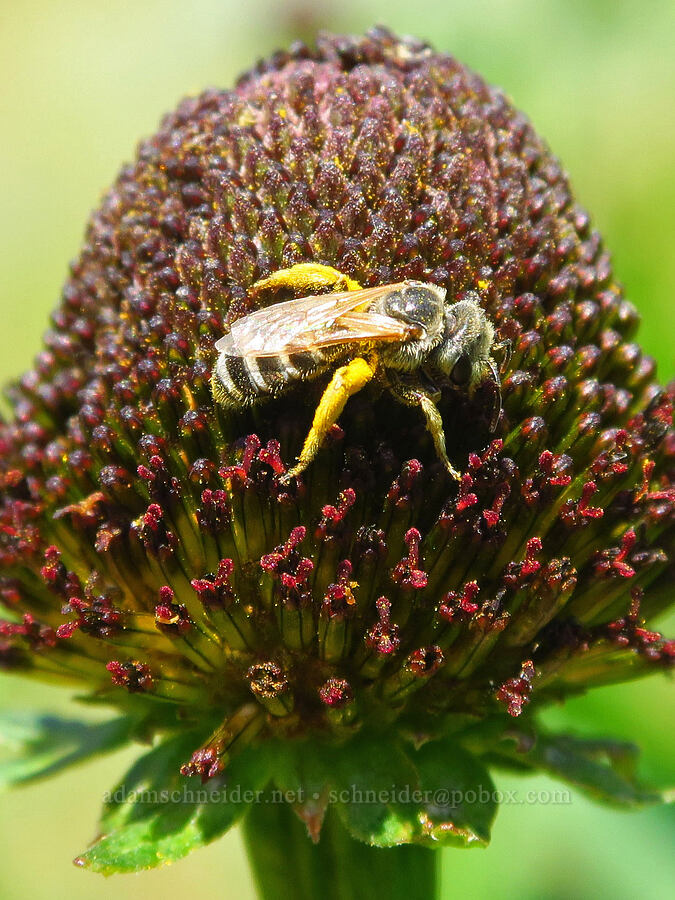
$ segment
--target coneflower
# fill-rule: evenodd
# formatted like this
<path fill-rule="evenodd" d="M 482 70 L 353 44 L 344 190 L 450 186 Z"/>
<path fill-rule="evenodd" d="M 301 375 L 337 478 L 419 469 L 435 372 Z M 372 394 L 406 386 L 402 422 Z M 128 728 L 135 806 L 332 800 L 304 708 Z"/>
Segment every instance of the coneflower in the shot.
<path fill-rule="evenodd" d="M 487 844 L 496 806 L 488 767 L 502 764 L 543 770 L 619 802 L 651 797 L 625 775 L 611 743 L 577 741 L 540 731 L 536 711 L 564 696 L 669 666 L 675 647 L 644 624 L 671 603 L 675 522 L 673 395 L 655 383 L 655 365 L 633 341 L 639 318 L 613 277 L 609 257 L 554 157 L 507 99 L 454 59 L 379 29 L 362 38 L 328 36 L 262 62 L 230 91 L 212 91 L 185 101 L 140 148 L 93 217 L 34 368 L 9 389 L 14 417 L 0 425 L 0 668 L 74 685 L 92 701 L 118 708 L 119 717 L 104 725 L 72 727 L 78 757 L 137 738 L 155 741 L 106 804 L 99 839 L 77 862 L 106 873 L 157 866 L 219 836 L 245 813 L 249 848 L 264 896 L 279 896 L 285 878 L 296 879 L 298 896 L 375 896 L 380 872 L 390 897 L 434 894 L 434 856 L 428 846 Z M 214 403 L 210 385 L 216 343 L 233 321 L 257 308 L 251 288 L 260 279 L 304 261 L 327 265 L 368 287 L 412 278 L 444 287 L 451 302 L 475 294 L 495 327 L 500 356 L 503 408 L 494 432 L 489 384 L 472 397 L 448 387 L 441 400 L 449 456 L 463 478 L 456 484 L 440 465 L 419 413 L 372 389 L 354 396 L 311 467 L 288 484 L 282 477 L 294 462 L 327 379 L 298 383 L 275 401 L 232 412 Z"/>

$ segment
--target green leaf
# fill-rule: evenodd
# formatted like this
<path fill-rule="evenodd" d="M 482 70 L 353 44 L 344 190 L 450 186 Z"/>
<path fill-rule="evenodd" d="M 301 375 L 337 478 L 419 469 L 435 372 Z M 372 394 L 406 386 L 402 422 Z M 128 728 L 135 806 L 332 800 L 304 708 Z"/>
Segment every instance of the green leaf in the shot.
<path fill-rule="evenodd" d="M 306 826 L 308 834 L 315 843 L 318 839 L 330 799 L 330 777 L 325 758 L 325 747 L 314 742 L 299 742 L 282 744 L 275 755 L 273 779 L 279 796 L 273 796 L 274 803 L 280 800 L 288 803 Z"/>
<path fill-rule="evenodd" d="M 543 771 L 555 778 L 577 787 L 593 799 L 624 808 L 669 801 L 670 797 L 667 792 L 659 792 L 641 785 L 636 773 L 639 750 L 634 744 L 605 738 L 583 738 L 567 735 L 557 735 L 538 730 L 535 722 L 500 724 L 499 720 L 494 720 L 461 735 L 462 743 L 489 764 L 527 771 Z"/>
<path fill-rule="evenodd" d="M 0 761 L 0 788 L 27 783 L 52 775 L 79 762 L 119 748 L 130 740 L 139 721 L 131 717 L 122 717 L 102 723 L 91 723 L 48 716 L 5 712 L 0 717 L 0 745 L 9 750 L 9 758 Z"/>
<path fill-rule="evenodd" d="M 408 843 L 436 846 L 443 844 L 463 847 L 487 845 L 497 806 L 494 786 L 486 769 L 476 758 L 451 739 L 431 742 L 414 751 L 388 740 L 384 741 L 371 737 L 360 737 L 336 750 L 309 745 L 285 746 L 275 759 L 275 783 L 292 799 L 299 795 L 309 798 L 309 814 L 318 812 L 322 821 L 328 804 L 333 806 L 351 837 L 375 847 L 385 848 Z M 295 809 L 312 830 L 304 815 L 307 810 Z"/>
<path fill-rule="evenodd" d="M 497 812 L 495 788 L 487 770 L 477 759 L 454 742 L 448 740 L 431 742 L 422 746 L 412 758 L 418 772 L 421 796 L 420 817 L 424 837 L 428 842 L 461 847 L 485 847 L 489 843 L 492 824 Z"/>
<path fill-rule="evenodd" d="M 664 795 L 640 786 L 635 773 L 638 751 L 634 744 L 601 739 L 587 740 L 564 735 L 554 736 L 540 735 L 533 748 L 527 755 L 530 761 L 553 776 L 574 785 L 595 799 L 619 806 L 636 806 L 664 801 Z"/>
<path fill-rule="evenodd" d="M 77 864 L 107 875 L 153 868 L 181 858 L 194 849 L 212 841 L 229 829 L 243 814 L 269 780 L 271 772 L 268 746 L 250 747 L 234 759 L 224 774 L 203 786 L 197 777 L 188 778 L 180 775 L 180 766 L 188 760 L 195 748 L 200 745 L 203 735 L 192 733 L 169 738 L 141 758 L 108 798 L 101 823 L 102 836 L 77 860 Z"/>
<path fill-rule="evenodd" d="M 337 813 L 350 835 L 358 840 L 377 847 L 389 847 L 414 841 L 419 829 L 417 810 L 412 798 L 418 786 L 418 775 L 411 761 L 396 744 L 360 737 L 334 753 L 331 769 L 333 785 L 329 801 L 336 804 Z"/>

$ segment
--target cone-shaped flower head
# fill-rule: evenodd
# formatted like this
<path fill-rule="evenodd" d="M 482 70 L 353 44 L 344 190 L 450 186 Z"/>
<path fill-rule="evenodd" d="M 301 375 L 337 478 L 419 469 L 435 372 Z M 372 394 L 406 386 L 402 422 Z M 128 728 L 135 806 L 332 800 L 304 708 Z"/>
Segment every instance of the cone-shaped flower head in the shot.
<path fill-rule="evenodd" d="M 527 720 L 536 706 L 597 684 L 631 677 L 670 662 L 674 646 L 644 627 L 644 617 L 663 611 L 672 592 L 674 520 L 672 398 L 656 384 L 654 364 L 633 341 L 639 318 L 613 277 L 608 253 L 574 198 L 558 162 L 507 99 L 453 59 L 379 30 L 362 39 L 323 38 L 314 51 L 301 46 L 263 62 L 231 91 L 211 91 L 183 102 L 122 172 L 91 222 L 34 368 L 9 390 L 15 416 L 1 425 L 0 592 L 7 620 L 0 625 L 0 666 L 50 678 L 61 676 L 145 722 L 145 730 L 195 734 L 176 770 L 210 779 L 263 745 L 322 746 L 338 760 L 367 735 L 392 755 L 414 735 L 416 746 L 469 722 Z M 372 385 L 351 399 L 313 463 L 298 479 L 285 482 L 330 376 L 295 380 L 275 400 L 228 410 L 214 402 L 210 385 L 216 342 L 233 322 L 261 306 L 292 298 L 293 292 L 254 295 L 255 282 L 306 261 L 330 266 L 366 287 L 414 279 L 445 287 L 448 301 L 477 300 L 494 326 L 503 405 L 494 430 L 495 386 L 486 381 L 472 396 L 448 383 L 439 401 L 450 459 L 463 476 L 455 483 L 439 462 L 420 412 Z M 414 826 L 432 833 L 432 813 Z M 320 814 L 302 810 L 316 832 Z"/>

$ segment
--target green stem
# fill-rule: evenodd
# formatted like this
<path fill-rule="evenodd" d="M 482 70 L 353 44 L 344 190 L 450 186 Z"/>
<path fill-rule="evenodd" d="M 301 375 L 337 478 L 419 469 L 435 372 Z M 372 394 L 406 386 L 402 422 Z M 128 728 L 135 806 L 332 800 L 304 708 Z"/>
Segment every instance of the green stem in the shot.
<path fill-rule="evenodd" d="M 421 897 L 430 900 L 438 896 L 439 878 L 438 853 L 430 849 L 406 845 L 385 849 L 374 848 L 352 839 L 333 810 L 329 810 L 317 844 L 312 844 L 305 827 L 287 803 L 273 804 L 254 804 L 247 814 L 243 828 L 248 854 L 261 900 L 372 900 L 414 900 Z"/>

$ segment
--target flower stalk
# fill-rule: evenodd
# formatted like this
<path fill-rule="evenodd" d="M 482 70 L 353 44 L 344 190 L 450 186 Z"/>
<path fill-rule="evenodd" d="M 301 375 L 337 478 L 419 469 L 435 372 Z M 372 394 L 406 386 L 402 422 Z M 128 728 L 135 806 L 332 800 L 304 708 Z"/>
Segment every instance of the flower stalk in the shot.
<path fill-rule="evenodd" d="M 335 814 L 328 814 L 322 826 L 320 839 L 315 843 L 308 840 L 307 830 L 288 804 L 282 802 L 272 805 L 252 806 L 244 821 L 243 830 L 247 851 L 261 900 L 275 900 L 291 893 L 300 900 L 313 900 L 320 896 L 330 900 L 375 900 L 384 892 L 394 900 L 408 900 L 412 897 L 437 897 L 440 883 L 440 857 L 430 849 L 406 845 L 385 850 L 369 846 L 351 837 Z"/>

